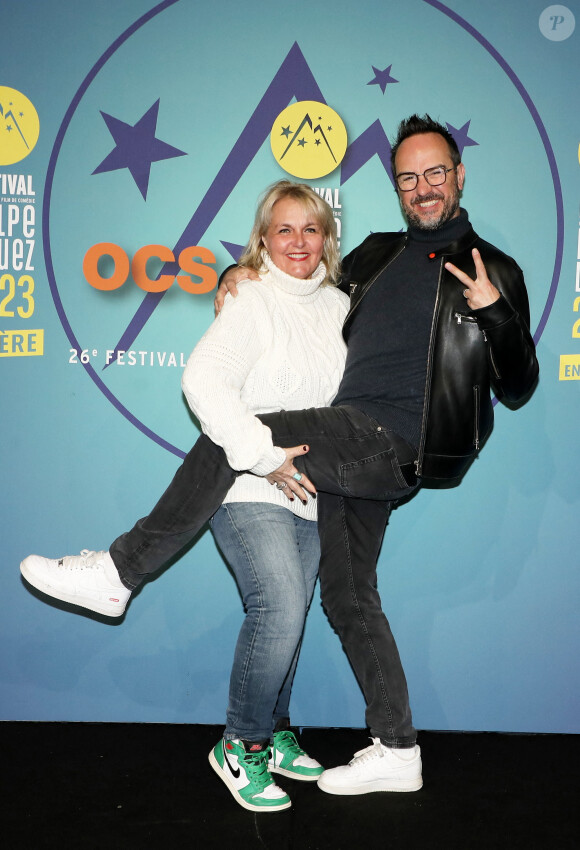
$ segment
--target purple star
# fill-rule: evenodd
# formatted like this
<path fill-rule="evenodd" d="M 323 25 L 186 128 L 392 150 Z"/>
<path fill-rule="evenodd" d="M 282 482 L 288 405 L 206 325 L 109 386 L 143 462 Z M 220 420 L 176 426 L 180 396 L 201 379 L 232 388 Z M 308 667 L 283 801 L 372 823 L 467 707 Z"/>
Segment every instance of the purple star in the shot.
<path fill-rule="evenodd" d="M 392 66 L 392 64 L 382 71 L 373 66 L 372 67 L 375 74 L 375 78 L 367 83 L 367 85 L 379 85 L 384 95 L 386 87 L 389 83 L 398 83 L 399 81 L 391 76 L 390 73 Z"/>
<path fill-rule="evenodd" d="M 154 162 L 187 154 L 155 137 L 156 126 L 160 101 L 158 99 L 135 125 L 131 125 L 101 111 L 104 120 L 115 142 L 115 147 L 93 172 L 95 174 L 128 168 L 142 196 L 146 201 L 151 165 Z"/>
<path fill-rule="evenodd" d="M 475 141 L 468 136 L 469 127 L 471 118 L 459 129 L 455 127 L 447 122 L 446 123 L 447 128 L 453 137 L 459 149 L 459 150 L 461 156 L 465 147 L 470 146 L 478 145 L 479 143 Z"/>

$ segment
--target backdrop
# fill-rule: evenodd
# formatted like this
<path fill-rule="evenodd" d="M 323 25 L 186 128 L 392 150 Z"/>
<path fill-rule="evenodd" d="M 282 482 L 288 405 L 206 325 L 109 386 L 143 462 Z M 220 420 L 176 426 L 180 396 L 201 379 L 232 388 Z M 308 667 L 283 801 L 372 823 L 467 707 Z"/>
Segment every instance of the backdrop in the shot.
<path fill-rule="evenodd" d="M 0 576 L 0 718 L 7 720 L 116 721 L 219 723 L 224 719 L 230 665 L 242 611 L 236 587 L 207 530 L 189 553 L 135 596 L 123 621 L 114 624 L 44 603 L 21 583 L 17 564 L 31 551 L 55 557 L 89 548 L 99 549 L 149 511 L 199 432 L 179 391 L 183 362 L 212 319 L 214 273 L 232 261 L 248 235 L 258 194 L 268 183 L 286 176 L 286 162 L 269 143 L 308 115 L 291 151 L 298 173 L 322 137 L 336 161 L 306 180 L 333 204 L 345 253 L 372 231 L 404 228 L 388 169 L 389 134 L 411 112 L 428 112 L 450 127 L 462 151 L 467 174 L 463 202 L 478 233 L 517 259 L 526 274 L 542 378 L 530 402 L 517 413 L 497 405 L 495 432 L 459 488 L 423 492 L 390 520 L 380 560 L 380 589 L 406 668 L 418 728 L 536 732 L 578 732 L 578 440 L 580 360 L 579 119 L 580 9 L 577 0 L 550 6 L 543 0 L 481 3 L 477 0 L 371 0 L 289 4 L 131 0 L 24 0 L 3 4 L 0 95 L 0 373 L 2 384 L 2 556 Z M 363 701 L 345 656 L 316 598 L 310 614 L 293 699 L 293 722 L 300 725 L 364 726 Z M 311 102 L 283 121 L 277 117 L 295 101 Z M 339 149 L 343 121 L 347 139 L 344 159 Z"/>

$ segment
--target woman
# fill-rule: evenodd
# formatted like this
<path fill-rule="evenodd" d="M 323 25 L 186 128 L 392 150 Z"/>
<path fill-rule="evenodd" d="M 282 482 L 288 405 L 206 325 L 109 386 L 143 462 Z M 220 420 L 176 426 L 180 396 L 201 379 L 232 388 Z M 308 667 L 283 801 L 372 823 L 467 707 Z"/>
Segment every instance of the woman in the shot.
<path fill-rule="evenodd" d="M 308 187 L 282 181 L 268 191 L 259 206 L 249 244 L 239 263 L 260 273 L 262 286 L 241 284 L 238 298 L 228 298 L 222 312 L 190 356 L 183 378 L 183 390 L 205 433 L 224 449 L 232 468 L 252 471 L 239 477 L 210 523 L 217 542 L 236 577 L 246 613 L 235 651 L 224 737 L 209 754 L 210 763 L 243 807 L 264 812 L 289 807 L 289 797 L 268 777 L 271 770 L 302 780 L 316 780 L 324 768 L 304 754 L 288 728 L 290 695 L 307 611 L 311 601 L 318 569 L 319 553 L 315 499 L 289 499 L 283 489 L 273 488 L 263 476 L 264 470 L 279 466 L 284 458 L 272 443 L 270 431 L 254 414 L 330 404 L 342 375 L 346 350 L 340 330 L 349 299 L 333 287 L 323 285 L 337 274 L 338 258 L 332 210 Z"/>
<path fill-rule="evenodd" d="M 343 372 L 346 349 L 340 330 L 348 308 L 348 297 L 331 285 L 338 276 L 339 260 L 332 209 L 308 186 L 281 180 L 266 192 L 258 208 L 248 245 L 239 263 L 259 273 L 262 285 L 240 285 L 237 298 L 228 297 L 220 314 L 190 355 L 182 381 L 183 391 L 205 434 L 224 450 L 232 468 L 249 471 L 239 476 L 210 522 L 216 541 L 235 574 L 246 613 L 235 651 L 224 736 L 208 755 L 211 765 L 243 808 L 261 812 L 278 811 L 292 805 L 288 795 L 272 781 L 272 771 L 305 781 L 316 781 L 324 769 L 302 751 L 289 727 L 289 701 L 306 616 L 317 577 L 319 554 L 315 500 L 305 494 L 301 500 L 284 484 L 270 485 L 267 473 L 283 465 L 288 453 L 272 444 L 271 432 L 255 415 L 279 410 L 327 406 L 335 395 Z M 78 601 L 65 593 L 56 593 L 50 573 L 101 570 L 118 583 L 110 553 L 86 553 L 58 562 L 31 556 L 20 565 L 25 578 L 37 588 L 67 601 Z M 119 614 L 129 595 L 119 581 Z"/>

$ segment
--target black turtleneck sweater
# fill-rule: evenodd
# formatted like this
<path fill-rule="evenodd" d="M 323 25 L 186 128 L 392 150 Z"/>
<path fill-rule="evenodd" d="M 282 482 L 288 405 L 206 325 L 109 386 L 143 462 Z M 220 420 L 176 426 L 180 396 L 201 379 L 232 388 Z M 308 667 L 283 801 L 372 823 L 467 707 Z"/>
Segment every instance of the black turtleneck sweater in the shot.
<path fill-rule="evenodd" d="M 429 343 L 441 261 L 434 262 L 429 259 L 429 253 L 439 250 L 464 235 L 469 227 L 467 212 L 462 209 L 459 216 L 435 230 L 423 230 L 409 226 L 406 248 L 379 276 L 358 305 L 349 331 L 348 350 L 345 372 L 333 405 L 352 405 L 378 421 L 384 427 L 397 433 L 414 446 L 418 448 L 423 408 Z"/>

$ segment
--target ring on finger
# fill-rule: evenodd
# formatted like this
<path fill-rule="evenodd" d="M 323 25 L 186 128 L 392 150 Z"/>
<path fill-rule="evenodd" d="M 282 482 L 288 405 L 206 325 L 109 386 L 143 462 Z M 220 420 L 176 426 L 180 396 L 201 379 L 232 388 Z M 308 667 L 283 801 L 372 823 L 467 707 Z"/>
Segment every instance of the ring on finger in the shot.
<path fill-rule="evenodd" d="M 276 488 L 280 490 L 282 490 L 286 488 L 288 486 L 286 482 L 278 482 L 280 483 L 276 483 Z"/>
<path fill-rule="evenodd" d="M 299 472 L 295 472 L 292 477 L 298 482 L 300 482 L 302 479 L 302 474 L 299 473 Z"/>
<path fill-rule="evenodd" d="M 463 293 L 465 298 L 468 298 L 470 294 L 468 289 L 465 289 Z"/>

